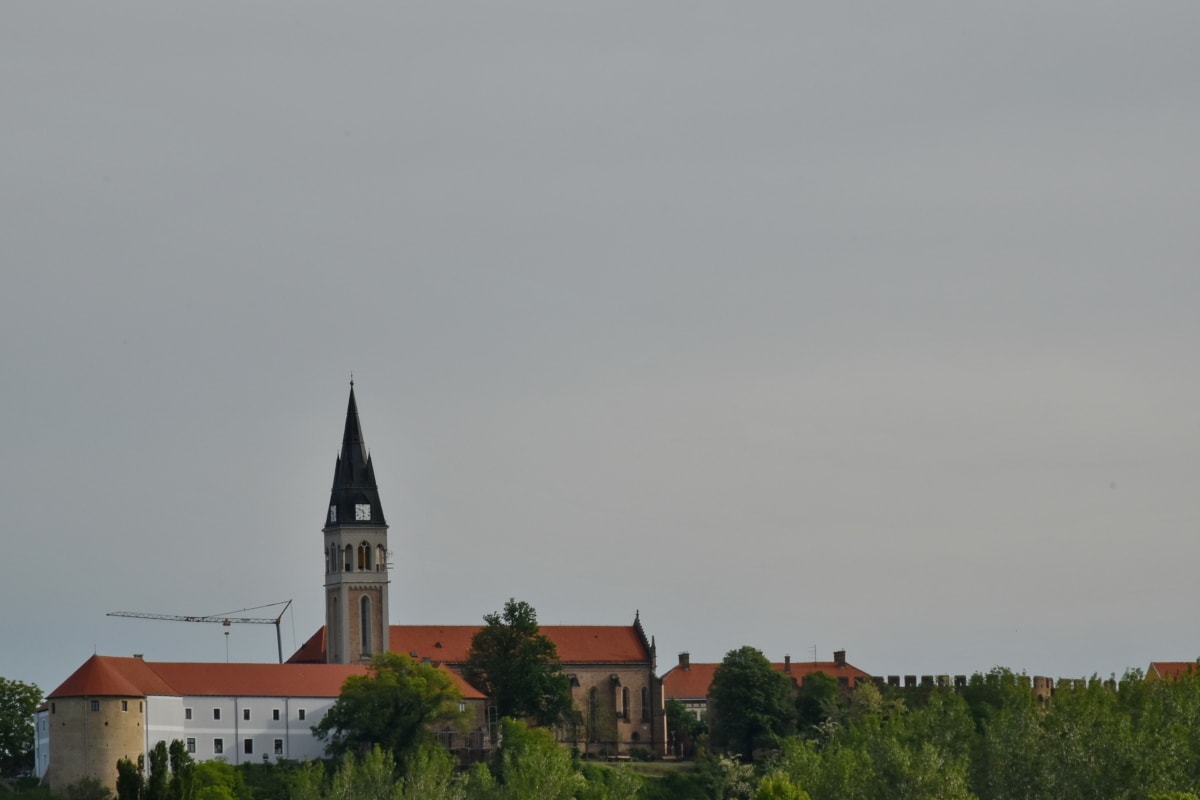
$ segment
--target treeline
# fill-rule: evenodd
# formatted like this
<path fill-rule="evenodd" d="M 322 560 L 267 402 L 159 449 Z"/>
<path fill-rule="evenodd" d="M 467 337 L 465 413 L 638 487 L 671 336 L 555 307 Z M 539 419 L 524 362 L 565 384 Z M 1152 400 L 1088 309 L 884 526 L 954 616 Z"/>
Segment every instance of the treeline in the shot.
<path fill-rule="evenodd" d="M 881 800 L 885 798 L 959 800 L 1194 800 L 1200 783 L 1200 680 L 1193 675 L 1167 682 L 1145 682 L 1139 672 L 1129 672 L 1119 684 L 1094 679 L 1058 689 L 1051 697 L 1040 701 L 1025 682 L 1007 670 L 974 675 L 965 689 L 933 688 L 890 692 L 865 683 L 855 690 L 829 696 L 815 712 L 807 708 L 807 726 L 763 742 L 754 764 L 728 762 L 735 786 L 717 797 L 785 798 L 821 800 Z"/>

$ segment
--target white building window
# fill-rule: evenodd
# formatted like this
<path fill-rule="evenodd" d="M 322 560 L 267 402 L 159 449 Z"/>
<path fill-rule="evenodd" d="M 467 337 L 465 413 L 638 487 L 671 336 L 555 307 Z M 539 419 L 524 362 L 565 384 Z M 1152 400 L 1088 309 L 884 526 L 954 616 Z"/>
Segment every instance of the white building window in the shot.
<path fill-rule="evenodd" d="M 249 708 L 245 708 L 243 711 L 243 721 L 251 721 L 251 712 Z"/>
<path fill-rule="evenodd" d="M 223 754 L 223 738 L 215 738 L 213 741 L 213 752 L 218 755 Z"/>
<path fill-rule="evenodd" d="M 192 708 L 184 708 L 184 716 L 185 720 L 192 720 Z"/>
<path fill-rule="evenodd" d="M 274 709 L 273 712 L 273 720 L 275 721 L 279 721 L 280 719 L 280 710 L 278 709 Z"/>
<path fill-rule="evenodd" d="M 221 712 L 220 708 L 213 708 L 213 720 L 221 720 Z"/>
<path fill-rule="evenodd" d="M 306 710 L 302 708 L 298 710 L 298 720 L 303 721 L 306 719 Z"/>
<path fill-rule="evenodd" d="M 193 736 L 186 739 L 186 752 L 193 755 L 196 751 L 196 740 Z"/>
<path fill-rule="evenodd" d="M 252 755 L 254 751 L 254 740 L 251 738 L 245 738 L 243 744 L 244 749 L 244 753 L 248 755 Z"/>
<path fill-rule="evenodd" d="M 274 754 L 277 756 L 282 756 L 284 752 L 283 745 L 283 739 L 276 738 L 274 741 Z"/>

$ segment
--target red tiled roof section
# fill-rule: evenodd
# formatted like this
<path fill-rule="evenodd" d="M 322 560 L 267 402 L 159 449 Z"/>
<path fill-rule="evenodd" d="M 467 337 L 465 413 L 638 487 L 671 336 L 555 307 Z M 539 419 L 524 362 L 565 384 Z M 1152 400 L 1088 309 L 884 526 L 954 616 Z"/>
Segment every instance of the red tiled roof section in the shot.
<path fill-rule="evenodd" d="M 288 660 L 288 664 L 307 663 L 326 663 L 326 628 L 322 625 Z"/>
<path fill-rule="evenodd" d="M 772 663 L 772 667 L 777 670 L 789 674 L 800 682 L 805 677 L 820 671 L 833 678 L 849 678 L 849 684 L 853 687 L 859 679 L 870 680 L 871 676 L 867 673 L 847 663 L 839 664 L 835 662 L 791 662 L 790 666 L 784 663 Z"/>
<path fill-rule="evenodd" d="M 465 700 L 485 700 L 487 696 L 473 687 L 460 675 L 445 665 L 439 665 L 439 669 L 446 673 L 453 681 Z"/>
<path fill-rule="evenodd" d="M 337 697 L 346 679 L 351 676 L 367 674 L 364 665 L 237 663 L 154 663 L 149 665 L 173 690 L 173 694 L 194 696 L 293 697 Z"/>
<path fill-rule="evenodd" d="M 1173 679 L 1189 673 L 1195 673 L 1200 665 L 1195 661 L 1187 661 L 1183 662 L 1151 662 L 1150 666 L 1147 672 L 1147 678 Z"/>
<path fill-rule="evenodd" d="M 691 663 L 687 670 L 680 666 L 674 667 L 663 676 L 664 696 L 668 698 L 683 699 L 701 699 L 706 697 L 717 667 L 719 663 Z M 771 663 L 772 668 L 786 674 L 800 682 L 807 676 L 820 671 L 834 678 L 848 678 L 852 687 L 860 680 L 870 680 L 871 675 L 849 664 L 840 665 L 835 662 L 793 662 L 789 664 L 781 663 Z"/>
<path fill-rule="evenodd" d="M 634 626 L 540 626 L 540 632 L 555 642 L 560 662 L 566 664 L 605 663 L 647 663 L 650 658 Z M 395 652 L 412 654 L 438 662 L 461 663 L 466 661 L 470 650 L 472 638 L 483 626 L 390 626 L 390 648 Z"/>
<path fill-rule="evenodd" d="M 554 641 L 562 664 L 617 664 L 650 662 L 650 655 L 634 626 L 541 626 L 540 631 Z M 428 659 L 436 663 L 460 664 L 466 661 L 473 636 L 481 629 L 481 625 L 440 626 L 422 625 L 393 625 L 389 632 L 389 647 L 391 651 Z M 288 664 L 323 663 L 326 657 L 325 628 L 321 627 L 288 660 Z"/>
<path fill-rule="evenodd" d="M 663 677 L 663 688 L 665 697 L 679 699 L 701 699 L 706 697 L 718 664 L 712 663 L 692 663 L 687 669 L 677 666 L 668 671 Z"/>
<path fill-rule="evenodd" d="M 48 697 L 53 698 L 76 697 L 127 696 L 140 697 L 153 695 L 176 696 L 304 697 L 327 698 L 338 696 L 346 679 L 354 675 L 367 675 L 367 668 L 363 665 L 166 662 L 146 662 L 136 658 L 93 656 Z M 441 666 L 466 699 L 484 699 L 482 695 L 451 670 Z"/>
<path fill-rule="evenodd" d="M 67 697 L 90 697 L 111 696 L 140 697 L 152 694 L 170 695 L 175 693 L 142 659 L 93 655 L 47 697 L 51 699 Z"/>

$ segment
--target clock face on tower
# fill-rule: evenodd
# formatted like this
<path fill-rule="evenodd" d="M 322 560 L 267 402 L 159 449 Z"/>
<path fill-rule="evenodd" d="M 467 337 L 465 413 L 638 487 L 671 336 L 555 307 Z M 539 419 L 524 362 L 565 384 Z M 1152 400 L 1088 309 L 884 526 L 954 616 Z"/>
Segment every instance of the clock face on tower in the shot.
<path fill-rule="evenodd" d="M 371 508 L 370 504 L 355 504 L 355 517 L 356 521 L 369 521 L 371 518 Z"/>

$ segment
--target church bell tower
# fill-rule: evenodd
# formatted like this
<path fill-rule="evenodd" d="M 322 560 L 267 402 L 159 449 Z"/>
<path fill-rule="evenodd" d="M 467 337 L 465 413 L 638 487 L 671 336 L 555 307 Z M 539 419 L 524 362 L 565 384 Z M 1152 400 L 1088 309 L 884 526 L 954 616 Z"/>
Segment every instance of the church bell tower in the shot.
<path fill-rule="evenodd" d="M 388 560 L 387 526 L 379 498 L 372 462 L 363 439 L 352 380 L 341 451 L 336 461 L 332 488 L 324 524 L 326 626 L 327 661 L 331 663 L 360 663 L 389 648 L 388 596 Z"/>

